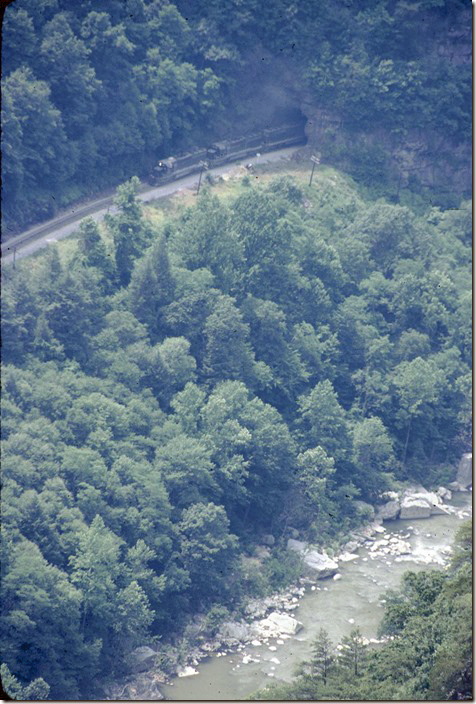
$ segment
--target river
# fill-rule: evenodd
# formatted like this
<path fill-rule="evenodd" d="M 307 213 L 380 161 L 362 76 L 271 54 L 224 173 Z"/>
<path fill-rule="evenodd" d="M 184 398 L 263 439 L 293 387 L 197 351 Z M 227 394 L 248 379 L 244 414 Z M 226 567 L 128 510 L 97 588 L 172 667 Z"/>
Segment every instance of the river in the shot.
<path fill-rule="evenodd" d="M 403 559 L 386 556 L 371 559 L 369 548 L 363 547 L 358 550 L 359 559 L 341 565 L 339 569 L 342 578 L 337 581 L 332 579 L 320 580 L 314 590 L 309 587 L 292 616 L 304 624 L 304 630 L 278 644 L 276 639 L 271 639 L 267 645 L 256 646 L 248 645 L 238 652 L 221 657 L 213 656 L 198 665 L 199 674 L 175 679 L 170 684 L 161 688 L 168 700 L 241 700 L 273 681 L 291 681 L 295 666 L 310 655 L 310 645 L 321 627 L 325 628 L 335 643 L 357 626 L 365 638 L 375 638 L 383 612 L 382 599 L 387 588 L 397 588 L 404 572 L 408 570 L 419 571 L 435 568 L 441 559 L 447 557 L 457 529 L 466 518 L 459 513 L 450 515 L 434 515 L 427 519 L 386 521 L 384 525 L 386 533 L 405 538 L 412 545 L 412 553 Z M 449 504 L 463 510 L 468 516 L 472 507 L 472 493 L 456 493 Z M 259 662 L 242 663 L 244 655 L 250 655 Z M 429 565 L 419 561 L 431 556 L 435 559 Z"/>

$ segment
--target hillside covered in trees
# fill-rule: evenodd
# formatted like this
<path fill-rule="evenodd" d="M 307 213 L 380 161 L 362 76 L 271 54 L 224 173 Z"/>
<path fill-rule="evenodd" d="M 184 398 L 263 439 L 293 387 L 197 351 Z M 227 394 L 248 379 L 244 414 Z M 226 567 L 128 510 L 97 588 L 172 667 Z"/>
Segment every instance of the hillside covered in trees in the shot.
<path fill-rule="evenodd" d="M 2 269 L 2 611 L 2 680 L 14 697 L 26 699 L 102 698 L 104 682 L 126 673 L 128 654 L 144 642 L 155 644 L 162 655 L 197 613 L 207 616 L 211 631 L 220 619 L 239 612 L 245 599 L 286 586 L 297 567 L 285 549 L 288 526 L 319 547 L 332 546 L 367 519 L 384 492 L 410 480 L 432 488 L 451 479 L 455 461 L 471 442 L 471 216 L 465 154 L 470 138 L 470 11 L 463 0 L 368 1 L 252 0 L 16 0 L 6 8 L 2 44 L 2 212 L 4 237 L 81 199 L 117 185 L 116 210 L 100 224 L 84 219 L 76 239 Z M 270 179 L 245 176 L 226 197 L 204 183 L 193 207 L 144 208 L 137 198 L 140 180 L 160 157 L 229 135 L 242 134 L 296 117 L 308 118 L 310 145 L 323 153 L 312 189 L 299 172 Z M 446 608 L 459 571 L 452 578 L 429 577 L 428 618 Z M 400 601 L 417 604 L 421 594 L 409 579 L 386 624 L 408 635 L 422 623 L 401 618 Z M 265 534 L 276 541 L 260 570 L 245 561 Z M 410 170 L 416 152 L 430 175 Z M 377 673 L 386 654 L 371 659 Z M 401 692 L 421 691 L 406 689 L 404 657 Z"/>
<path fill-rule="evenodd" d="M 2 204 L 4 237 L 31 222 L 54 215 L 56 210 L 105 188 L 116 185 L 135 174 L 144 176 L 159 158 L 219 136 L 241 134 L 302 113 L 309 119 L 309 134 L 330 164 L 342 163 L 354 176 L 399 196 L 402 183 L 425 193 L 429 184 L 434 187 L 426 197 L 436 203 L 456 205 L 461 194 L 470 194 L 471 92 L 471 6 L 464 0 L 373 1 L 279 0 L 264 4 L 258 0 L 81 0 L 16 0 L 6 8 L 2 44 Z"/>
<path fill-rule="evenodd" d="M 312 658 L 298 667 L 299 674 L 293 684 L 271 687 L 256 696 L 262 700 L 401 700 L 473 700 L 472 670 L 472 526 L 469 521 L 458 532 L 455 543 L 453 559 L 448 572 L 435 571 L 416 573 L 406 572 L 399 591 L 387 593 L 386 612 L 380 627 L 381 635 L 389 637 L 386 644 L 372 650 L 366 645 L 357 627 L 335 649 L 323 628 L 314 643 Z"/>
<path fill-rule="evenodd" d="M 356 499 L 376 503 L 381 492 L 408 478 L 430 486 L 450 479 L 455 458 L 468 446 L 471 423 L 470 206 L 444 212 L 435 207 L 420 217 L 406 207 L 364 200 L 351 180 L 333 171 L 317 189 L 284 175 L 262 184 L 245 177 L 233 198 L 220 199 L 205 187 L 196 204 L 165 216 L 160 223 L 146 217 L 135 197 L 136 179 L 118 188 L 118 214 L 109 216 L 101 233 L 93 221 L 83 220 L 76 248 L 66 260 L 53 245 L 42 256 L 3 270 L 3 605 L 1 617 L 5 664 L 23 687 L 49 685 L 51 698 L 97 697 L 102 677 L 121 674 L 125 656 L 146 637 L 159 636 L 164 644 L 194 613 L 238 608 L 243 596 L 260 595 L 285 583 L 291 569 L 284 552 L 286 524 L 294 526 L 310 540 L 324 547 L 366 519 L 366 509 Z M 244 568 L 242 560 L 265 532 L 277 538 L 271 557 L 256 574 Z"/>

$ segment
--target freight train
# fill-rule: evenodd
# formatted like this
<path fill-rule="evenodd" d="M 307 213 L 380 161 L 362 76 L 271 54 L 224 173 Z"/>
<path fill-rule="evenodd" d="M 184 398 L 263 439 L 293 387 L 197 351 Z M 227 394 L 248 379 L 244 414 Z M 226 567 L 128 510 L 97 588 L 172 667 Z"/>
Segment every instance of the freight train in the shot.
<path fill-rule="evenodd" d="M 306 143 L 306 139 L 302 122 L 266 129 L 253 135 L 213 143 L 209 148 L 202 148 L 186 154 L 175 157 L 171 156 L 158 162 L 149 175 L 148 180 L 151 185 L 160 185 L 197 172 L 204 167 L 212 168 L 264 152 Z"/>

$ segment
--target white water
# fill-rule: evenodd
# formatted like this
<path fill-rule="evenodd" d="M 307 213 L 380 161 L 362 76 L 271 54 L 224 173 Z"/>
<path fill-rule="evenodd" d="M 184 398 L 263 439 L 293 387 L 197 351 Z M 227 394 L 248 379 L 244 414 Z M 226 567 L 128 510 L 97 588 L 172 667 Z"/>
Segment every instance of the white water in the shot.
<path fill-rule="evenodd" d="M 291 681 L 295 665 L 310 655 L 310 645 L 320 628 L 326 628 L 335 644 L 358 625 L 364 637 L 375 637 L 383 612 L 382 598 L 386 589 L 398 587 L 402 574 L 408 570 L 418 571 L 432 569 L 438 566 L 437 561 L 447 557 L 457 529 L 465 519 L 456 515 L 436 515 L 426 519 L 416 519 L 384 522 L 386 532 L 402 536 L 410 533 L 409 541 L 413 551 L 409 561 L 396 562 L 394 557 L 370 559 L 368 549 L 362 547 L 358 552 L 360 559 L 340 565 L 339 571 L 343 578 L 338 581 L 330 579 L 319 581 L 315 592 L 309 588 L 292 615 L 304 624 L 305 628 L 295 636 L 279 644 L 276 639 L 270 639 L 268 644 L 255 647 L 249 644 L 239 652 L 221 657 L 214 656 L 198 665 L 199 675 L 174 680 L 172 685 L 162 687 L 165 698 L 173 700 L 241 700 L 275 680 Z M 471 512 L 472 494 L 458 494 L 448 503 Z M 414 561 L 414 556 L 422 558 L 432 557 L 435 561 L 429 564 Z M 249 662 L 248 654 L 260 662 Z M 416 531 L 409 531 L 411 525 Z"/>

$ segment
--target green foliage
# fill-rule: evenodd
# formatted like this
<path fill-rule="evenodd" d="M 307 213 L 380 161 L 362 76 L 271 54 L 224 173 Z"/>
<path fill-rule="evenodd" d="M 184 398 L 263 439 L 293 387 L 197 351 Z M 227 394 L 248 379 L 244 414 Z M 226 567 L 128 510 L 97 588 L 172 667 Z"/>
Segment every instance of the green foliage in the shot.
<path fill-rule="evenodd" d="M 211 596 L 218 594 L 222 595 L 233 572 L 234 560 L 238 543 L 236 536 L 229 533 L 229 522 L 223 507 L 212 504 L 197 503 L 192 505 L 183 512 L 181 521 L 178 527 L 180 535 L 180 554 L 183 564 L 188 571 L 196 585 L 201 585 L 202 590 L 206 590 Z"/>
<path fill-rule="evenodd" d="M 333 171 L 320 190 L 308 195 L 311 207 L 303 207 L 304 188 L 290 177 L 242 189 L 225 204 L 209 193 L 156 228 L 145 218 L 134 178 L 118 189 L 117 211 L 107 219 L 105 237 L 90 218 L 81 225 L 76 249 L 65 256 L 55 248 L 3 272 L 3 335 L 4 341 L 2 449 L 4 534 L 1 624 L 6 666 L 25 697 L 100 698 L 103 678 L 122 675 L 129 651 L 152 636 L 167 644 L 196 612 L 211 612 L 212 631 L 226 606 L 231 611 L 249 591 L 261 596 L 299 578 L 300 558 L 282 547 L 286 526 L 295 525 L 307 539 L 323 546 L 369 515 L 358 497 L 373 502 L 394 478 L 440 484 L 468 443 L 471 413 L 470 329 L 467 322 L 470 293 L 470 254 L 466 203 L 459 214 L 433 210 L 418 215 L 403 207 L 363 200 L 352 183 Z M 316 652 L 315 672 L 304 671 L 291 693 L 302 698 L 366 698 L 369 692 L 394 697 L 388 677 L 373 680 L 372 667 L 398 672 L 398 697 L 466 690 L 468 678 L 468 535 L 462 537 L 451 573 L 406 578 L 399 594 L 389 596 L 384 628 L 395 636 L 378 657 L 369 653 L 364 664 L 358 633 L 353 635 L 322 681 L 322 651 Z M 91 12 L 80 4 L 82 40 L 95 55 L 110 56 L 117 68 L 98 67 L 96 79 L 110 86 L 115 70 L 126 73 L 131 39 L 115 15 Z M 149 3 L 143 9 L 153 23 L 159 15 L 186 45 L 190 36 L 169 6 Z M 252 556 L 258 535 L 276 535 L 277 547 L 260 568 Z M 62 61 L 58 34 L 70 41 L 75 24 L 62 14 L 47 34 Z M 429 659 L 412 675 L 419 637 Z M 71 41 L 80 65 L 85 55 L 82 45 Z M 42 5 L 48 22 L 57 14 L 52 6 Z M 29 21 L 19 17 L 27 41 Z M 457 627 L 463 635 L 452 651 Z"/>
<path fill-rule="evenodd" d="M 223 622 L 230 618 L 230 613 L 228 609 L 224 606 L 220 605 L 214 605 L 208 612 L 206 618 L 206 628 L 212 637 L 217 633 L 220 627 Z"/>
<path fill-rule="evenodd" d="M 35 701 L 42 700 L 46 700 L 49 698 L 50 686 L 41 678 L 37 678 L 25 686 L 21 685 L 17 678 L 12 675 L 6 664 L 2 664 L 0 668 L 0 673 L 4 690 L 13 700 L 31 700 Z"/>
<path fill-rule="evenodd" d="M 301 558 L 295 553 L 288 550 L 278 550 L 270 559 L 266 561 L 264 568 L 267 581 L 273 590 L 278 590 L 283 588 L 298 578 L 301 572 Z"/>
<path fill-rule="evenodd" d="M 55 213 L 56 208 L 127 179 L 133 174 L 145 175 L 157 159 L 199 143 L 205 144 L 241 126 L 250 132 L 278 116 L 283 93 L 287 102 L 309 98 L 329 118 L 318 133 L 323 155 L 346 165 L 355 178 L 377 190 L 404 196 L 397 174 L 405 157 L 404 148 L 421 139 L 428 157 L 428 167 L 410 176 L 424 195 L 428 176 L 438 184 L 440 202 L 455 200 L 445 191 L 449 161 L 453 173 L 461 166 L 468 170 L 464 155 L 470 139 L 471 106 L 470 23 L 467 6 L 460 2 L 379 3 L 375 6 L 336 6 L 333 0 L 315 4 L 300 0 L 292 5 L 276 1 L 272 7 L 257 7 L 256 0 L 228 3 L 140 2 L 94 6 L 84 3 L 73 9 L 67 0 L 46 4 L 17 0 L 6 8 L 3 49 L 3 218 L 10 230 Z M 264 272 L 276 288 L 282 254 L 278 229 L 262 233 L 262 260 L 251 263 L 250 277 L 255 295 L 262 295 Z M 273 191 L 297 203 L 302 194 L 283 180 Z M 271 69 L 256 70 L 257 44 L 267 53 Z M 276 249 L 265 251 L 276 236 Z M 279 93 L 279 100 L 259 98 Z M 246 247 L 258 254 L 259 248 L 249 243 Z M 211 230 L 208 236 L 222 249 Z"/>

